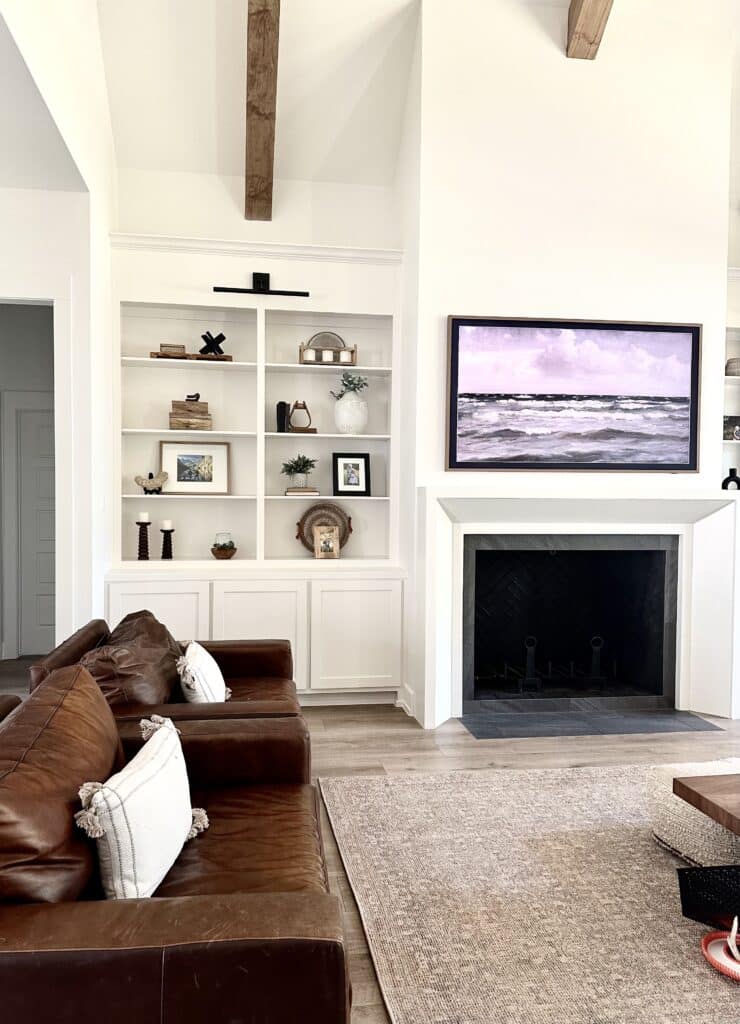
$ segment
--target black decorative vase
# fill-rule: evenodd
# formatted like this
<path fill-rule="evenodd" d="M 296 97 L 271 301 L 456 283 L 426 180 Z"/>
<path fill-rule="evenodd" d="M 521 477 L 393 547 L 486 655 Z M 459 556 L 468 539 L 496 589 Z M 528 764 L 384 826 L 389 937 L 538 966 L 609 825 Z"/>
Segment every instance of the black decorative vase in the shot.
<path fill-rule="evenodd" d="M 729 475 L 722 481 L 722 489 L 727 490 L 734 488 L 735 489 L 740 489 L 740 477 L 738 477 L 738 469 L 734 467 L 729 469 Z"/>
<path fill-rule="evenodd" d="M 290 407 L 289 403 L 283 401 L 277 402 L 276 410 L 277 432 L 282 433 L 288 432 L 288 419 L 290 411 Z"/>

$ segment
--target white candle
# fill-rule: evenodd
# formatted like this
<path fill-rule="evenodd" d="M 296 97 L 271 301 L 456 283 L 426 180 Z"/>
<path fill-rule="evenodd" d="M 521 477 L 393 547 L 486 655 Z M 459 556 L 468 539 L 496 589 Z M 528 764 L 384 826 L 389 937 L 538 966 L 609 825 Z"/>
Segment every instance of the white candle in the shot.
<path fill-rule="evenodd" d="M 162 521 L 162 529 L 165 530 L 171 530 L 172 528 L 172 520 L 167 519 Z"/>
<path fill-rule="evenodd" d="M 334 355 L 333 350 L 322 350 L 322 362 L 334 362 Z"/>
<path fill-rule="evenodd" d="M 303 357 L 305 362 L 316 362 L 316 355 L 315 350 L 309 349 L 304 349 Z"/>
<path fill-rule="evenodd" d="M 150 517 L 149 513 L 145 512 L 139 514 L 138 518 L 138 522 L 150 522 Z"/>

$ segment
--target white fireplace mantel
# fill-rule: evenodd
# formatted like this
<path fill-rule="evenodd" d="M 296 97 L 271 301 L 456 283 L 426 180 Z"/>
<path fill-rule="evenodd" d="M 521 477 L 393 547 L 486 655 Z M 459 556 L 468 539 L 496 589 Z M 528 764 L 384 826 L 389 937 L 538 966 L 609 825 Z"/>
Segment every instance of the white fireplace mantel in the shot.
<path fill-rule="evenodd" d="M 413 659 L 423 677 L 423 701 L 417 689 L 416 714 L 428 729 L 462 713 L 462 638 L 463 550 L 465 534 L 561 533 L 566 534 L 673 534 L 679 537 L 679 570 L 676 703 L 678 708 L 721 717 L 740 719 L 740 630 L 736 625 L 740 556 L 737 545 L 739 500 L 736 492 L 671 492 L 636 496 L 620 494 L 615 484 L 613 492 L 596 496 L 496 493 L 489 488 L 455 487 L 422 489 L 420 509 L 424 542 L 420 557 L 416 618 L 420 643 Z"/>

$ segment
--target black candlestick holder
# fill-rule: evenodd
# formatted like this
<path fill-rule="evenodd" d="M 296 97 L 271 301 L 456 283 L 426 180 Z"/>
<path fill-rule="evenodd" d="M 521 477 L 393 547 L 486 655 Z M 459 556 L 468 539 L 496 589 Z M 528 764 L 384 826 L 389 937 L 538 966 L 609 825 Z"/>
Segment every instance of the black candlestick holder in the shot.
<path fill-rule="evenodd" d="M 149 545 L 148 530 L 151 525 L 149 521 L 136 521 L 139 528 L 138 541 L 138 560 L 149 560 Z"/>
<path fill-rule="evenodd" d="M 162 551 L 161 556 L 162 560 L 173 560 L 173 552 L 172 535 L 176 531 L 174 529 L 160 529 L 163 536 L 162 543 Z"/>

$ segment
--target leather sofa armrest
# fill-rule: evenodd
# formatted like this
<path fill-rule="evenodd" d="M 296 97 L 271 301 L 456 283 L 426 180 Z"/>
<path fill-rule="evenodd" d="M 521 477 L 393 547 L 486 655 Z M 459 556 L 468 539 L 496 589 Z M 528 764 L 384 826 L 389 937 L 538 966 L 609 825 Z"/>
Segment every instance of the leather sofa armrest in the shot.
<path fill-rule="evenodd" d="M 177 721 L 190 782 L 193 788 L 253 784 L 308 784 L 311 776 L 309 731 L 305 722 L 300 716 L 282 718 L 242 719 L 213 722 L 205 721 Z M 130 759 L 143 745 L 138 721 L 119 723 L 119 730 L 126 760 Z"/>
<path fill-rule="evenodd" d="M 290 642 L 286 640 L 245 640 L 243 641 L 200 641 L 201 645 L 212 655 L 218 664 L 226 680 L 253 677 L 273 677 L 285 679 L 293 679 L 293 662 Z"/>
<path fill-rule="evenodd" d="M 339 902 L 336 896 L 320 893 L 238 894 L 5 906 L 0 909 L 0 973 L 3 979 L 2 1024 L 100 1024 L 130 1024 L 131 1020 L 199 1024 L 206 1020 L 247 1020 L 277 1024 L 350 1024 L 350 998 Z"/>
<path fill-rule="evenodd" d="M 21 704 L 21 698 L 13 694 L 7 694 L 3 695 L 0 695 L 0 721 L 4 720 L 13 710 Z"/>
<path fill-rule="evenodd" d="M 288 706 L 284 707 L 272 700 L 239 701 L 231 700 L 227 702 L 197 703 L 172 703 L 153 705 L 130 703 L 119 705 L 110 705 L 117 722 L 136 721 L 154 715 L 171 718 L 175 722 L 198 720 L 239 720 L 249 718 L 295 717 L 299 714 Z"/>

